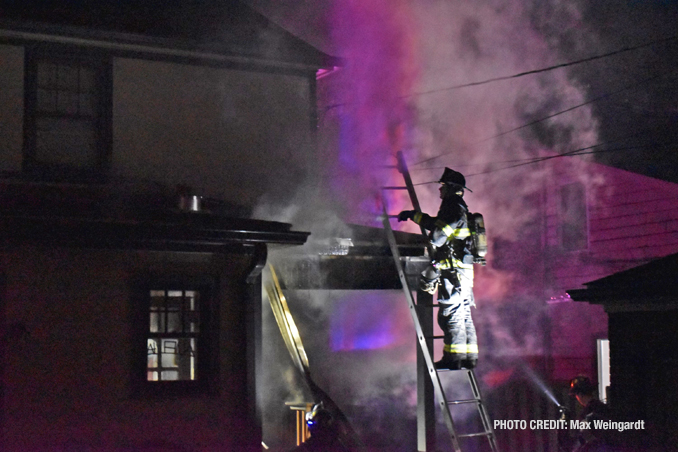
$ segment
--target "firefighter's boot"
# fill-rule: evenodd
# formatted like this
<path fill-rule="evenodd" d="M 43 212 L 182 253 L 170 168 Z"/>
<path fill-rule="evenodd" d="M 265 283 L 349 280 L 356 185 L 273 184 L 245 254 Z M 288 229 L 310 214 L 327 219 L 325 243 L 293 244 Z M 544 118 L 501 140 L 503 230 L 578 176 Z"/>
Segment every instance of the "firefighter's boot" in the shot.
<path fill-rule="evenodd" d="M 465 359 L 461 361 L 461 367 L 465 369 L 471 370 L 475 368 L 477 365 L 477 359 Z"/>
<path fill-rule="evenodd" d="M 447 353 L 449 352 L 444 352 L 441 360 L 434 363 L 434 367 L 439 370 L 445 369 L 450 370 L 458 370 L 462 368 L 462 361 L 461 357 L 457 354 Z"/>

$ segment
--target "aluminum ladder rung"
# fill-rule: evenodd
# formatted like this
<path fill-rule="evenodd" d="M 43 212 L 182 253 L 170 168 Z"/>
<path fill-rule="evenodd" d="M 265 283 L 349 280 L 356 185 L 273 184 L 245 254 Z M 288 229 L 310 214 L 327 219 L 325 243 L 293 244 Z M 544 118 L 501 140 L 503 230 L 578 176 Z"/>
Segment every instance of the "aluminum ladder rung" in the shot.
<path fill-rule="evenodd" d="M 463 399 L 465 400 L 449 401 L 446 403 L 449 405 L 456 405 L 470 403 L 481 403 L 481 401 L 477 399 Z"/>
<path fill-rule="evenodd" d="M 484 436 L 489 436 L 494 434 L 491 432 L 480 432 L 478 433 L 467 434 L 463 434 L 457 435 L 461 438 L 479 437 Z"/>

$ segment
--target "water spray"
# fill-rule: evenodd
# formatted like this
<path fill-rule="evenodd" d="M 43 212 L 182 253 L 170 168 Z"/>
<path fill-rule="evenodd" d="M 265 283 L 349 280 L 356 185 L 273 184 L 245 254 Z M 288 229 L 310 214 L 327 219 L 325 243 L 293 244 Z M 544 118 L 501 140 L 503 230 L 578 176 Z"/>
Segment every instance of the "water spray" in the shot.
<path fill-rule="evenodd" d="M 532 383 L 550 400 L 555 404 L 561 414 L 568 410 L 566 407 L 560 404 L 560 403 L 555 396 L 552 391 L 534 371 L 527 365 L 523 363 L 522 369 Z"/>

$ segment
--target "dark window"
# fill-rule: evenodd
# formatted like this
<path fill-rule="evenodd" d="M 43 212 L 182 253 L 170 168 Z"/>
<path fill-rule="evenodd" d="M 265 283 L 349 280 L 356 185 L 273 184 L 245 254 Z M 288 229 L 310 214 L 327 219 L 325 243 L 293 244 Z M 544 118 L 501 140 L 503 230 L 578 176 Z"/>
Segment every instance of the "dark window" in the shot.
<path fill-rule="evenodd" d="M 212 351 L 216 349 L 214 342 L 216 338 L 214 324 L 213 283 L 201 280 L 184 281 L 175 279 L 139 283 L 135 289 L 134 308 L 136 315 L 136 331 L 133 346 L 135 353 L 133 376 L 134 386 L 141 395 L 168 395 L 199 394 L 209 391 L 214 379 L 215 357 Z"/>
<path fill-rule="evenodd" d="M 77 176 L 102 178 L 110 150 L 110 85 L 110 66 L 105 59 L 88 56 L 76 57 L 76 52 L 64 53 L 33 49 L 27 53 L 26 76 L 26 94 L 24 167 L 26 171 L 48 177 L 66 177 Z"/>
<path fill-rule="evenodd" d="M 560 188 L 560 238 L 562 248 L 567 251 L 572 251 L 586 249 L 588 245 L 586 194 L 584 185 L 581 183 L 571 183 Z"/>

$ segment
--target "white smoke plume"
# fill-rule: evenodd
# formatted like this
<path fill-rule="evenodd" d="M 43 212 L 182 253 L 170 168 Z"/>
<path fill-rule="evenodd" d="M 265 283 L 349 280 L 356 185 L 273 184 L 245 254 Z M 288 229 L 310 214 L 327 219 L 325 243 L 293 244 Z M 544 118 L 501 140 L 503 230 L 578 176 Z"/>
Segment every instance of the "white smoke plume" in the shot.
<path fill-rule="evenodd" d="M 573 24 L 581 19 L 575 4 L 549 3 L 550 7 L 517 0 L 502 1 L 340 0 L 333 2 L 322 22 L 328 27 L 329 47 L 347 62 L 338 72 L 322 79 L 318 83 L 323 194 L 319 199 L 303 188 L 289 206 L 262 203 L 255 216 L 292 222 L 296 228 L 320 232 L 320 236 L 350 234 L 344 223 L 376 225 L 375 218 L 381 213 L 380 186 L 403 183 L 397 172 L 382 167 L 393 164 L 395 151 L 405 153 L 424 211 L 435 215 L 439 202 L 436 182 L 446 165 L 464 173 L 473 192 L 464 195 L 470 209 L 484 213 L 490 239 L 515 240 L 537 217 L 532 201 L 554 175 L 550 164 L 530 164 L 503 169 L 514 164 L 594 145 L 597 141 L 597 123 L 588 105 L 544 121 L 536 121 L 586 101 L 585 92 L 565 69 L 474 86 L 453 88 L 457 86 L 551 66 L 562 61 L 557 47 L 563 43 L 544 33 L 550 23 Z M 414 341 L 399 355 L 409 358 L 405 364 L 388 351 L 333 352 L 325 341 L 338 303 L 347 303 L 340 294 L 322 295 L 316 291 L 303 295 L 296 292 L 289 302 L 298 320 L 309 353 L 311 367 L 327 391 L 343 406 L 359 406 L 378 399 L 382 417 L 392 403 L 406 420 L 413 417 Z M 544 353 L 541 300 L 530 294 L 515 293 L 514 279 L 523 278 L 510 269 L 495 269 L 491 265 L 477 272 L 476 287 L 479 309 L 474 312 L 483 346 L 492 349 L 484 356 L 536 356 Z M 405 194 L 387 198 L 391 213 L 410 208 Z M 375 418 L 369 428 L 386 436 L 390 431 Z M 578 175 L 587 185 L 601 182 L 582 170 Z M 359 384 L 350 375 L 361 375 Z M 394 300 L 394 305 L 404 305 L 404 301 Z"/>

